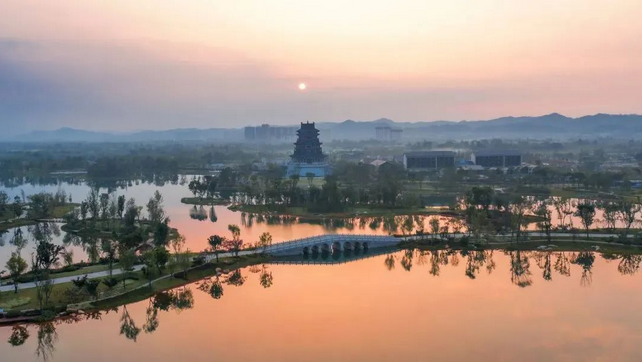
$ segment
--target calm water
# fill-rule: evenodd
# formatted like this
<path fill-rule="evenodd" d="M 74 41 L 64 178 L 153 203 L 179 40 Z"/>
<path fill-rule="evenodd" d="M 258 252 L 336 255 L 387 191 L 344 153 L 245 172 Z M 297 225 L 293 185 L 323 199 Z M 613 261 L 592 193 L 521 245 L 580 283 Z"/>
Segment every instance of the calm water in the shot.
<path fill-rule="evenodd" d="M 335 265 L 265 265 L 241 269 L 244 285 L 230 285 L 226 276 L 220 277 L 224 294 L 217 300 L 209 293 L 212 281 L 196 283 L 101 315 L 99 319 L 58 321 L 50 324 L 0 328 L 0 355 L 3 361 L 27 361 L 49 359 L 53 361 L 250 361 L 518 361 L 640 361 L 641 349 L 641 291 L 640 256 L 608 260 L 595 253 L 475 252 L 464 255 L 458 253 L 401 251 L 388 255 L 372 255 L 368 258 Z M 29 335 L 23 345 L 13 346 L 4 342 L 24 327 Z M 121 334 L 123 316 L 129 327 Z M 550 273 L 550 281 L 543 279 Z"/>
<path fill-rule="evenodd" d="M 207 248 L 207 238 L 212 234 L 228 235 L 227 225 L 236 224 L 241 227 L 242 237 L 246 243 L 255 243 L 263 232 L 271 232 L 274 243 L 286 240 L 329 233 L 384 234 L 402 231 L 398 229 L 401 221 L 366 218 L 358 219 L 340 219 L 321 221 L 304 221 L 289 217 L 265 217 L 245 214 L 228 210 L 226 206 L 206 207 L 186 205 L 180 202 L 181 198 L 192 196 L 185 182 L 189 182 L 191 176 L 182 176 L 174 183 L 166 182 L 156 185 L 151 182 L 133 181 L 109 189 L 119 195 L 124 195 L 128 198 L 133 197 L 139 205 L 145 205 L 157 189 L 163 194 L 166 213 L 171 218 L 171 225 L 186 236 L 186 245 L 193 251 L 200 251 Z M 23 193 L 27 196 L 42 191 L 55 192 L 60 188 L 71 194 L 74 202 L 80 202 L 86 198 L 91 188 L 82 182 L 70 182 L 62 181 L 57 185 L 26 184 L 0 186 L 0 190 L 7 192 L 11 199 Z M 4 266 L 14 248 L 9 242 L 14 230 L 12 230 L 0 237 L 0 266 Z M 67 244 L 74 252 L 75 261 L 88 260 L 87 252 L 78 239 L 75 243 Z M 61 231 L 59 235 L 54 235 L 54 241 L 61 245 L 65 239 L 65 233 Z M 429 218 L 424 217 L 425 232 L 430 231 Z M 24 249 L 27 254 L 33 250 L 33 241 Z M 557 226 L 559 222 L 554 209 L 553 214 L 553 224 Z M 440 216 L 441 225 L 445 225 L 449 218 Z M 603 218 L 599 209 L 596 216 L 597 221 Z M 579 218 L 573 218 L 575 226 L 580 226 Z M 529 228 L 535 230 L 537 225 L 531 224 Z M 28 236 L 28 229 L 23 227 L 24 233 Z M 108 188 L 102 188 L 100 192 L 107 192 Z"/>
<path fill-rule="evenodd" d="M 399 251 L 389 255 L 378 255 L 373 251 L 367 257 L 342 263 L 346 259 L 317 259 L 315 263 L 338 262 L 332 265 L 266 265 L 241 269 L 243 284 L 222 278 L 223 296 L 216 300 L 209 292 L 213 281 L 201 282 L 100 315 L 98 319 L 62 320 L 49 324 L 0 328 L 0 361 L 27 361 L 48 359 L 54 361 L 212 361 L 424 361 L 429 360 L 452 361 L 470 360 L 497 361 L 641 360 L 641 289 L 640 256 L 607 260 L 599 253 L 523 253 L 479 252 L 466 254 Z M 324 223 L 299 222 L 290 218 L 251 217 L 220 206 L 199 208 L 179 203 L 181 197 L 192 196 L 184 184 L 133 184 L 115 191 L 134 198 L 143 206 L 157 189 L 162 192 L 171 224 L 183 233 L 191 250 L 201 250 L 207 247 L 206 237 L 213 234 L 228 235 L 227 224 L 239 224 L 245 242 L 255 242 L 264 231 L 271 232 L 275 242 L 325 233 L 387 234 L 393 226 L 371 220 L 335 220 Z M 23 185 L 3 188 L 10 196 L 56 190 L 58 186 Z M 90 188 L 82 184 L 62 184 L 76 202 L 85 198 Z M 7 233 L 0 249 L 0 265 L 4 265 L 12 247 Z M 14 332 L 17 337 L 22 330 L 30 335 L 23 344 L 15 347 L 6 342 Z M 77 261 L 88 259 L 84 246 L 69 244 Z M 124 316 L 131 333 L 120 334 Z M 65 232 L 53 237 L 57 243 L 65 243 Z M 24 251 L 31 252 L 34 244 L 31 240 Z"/>

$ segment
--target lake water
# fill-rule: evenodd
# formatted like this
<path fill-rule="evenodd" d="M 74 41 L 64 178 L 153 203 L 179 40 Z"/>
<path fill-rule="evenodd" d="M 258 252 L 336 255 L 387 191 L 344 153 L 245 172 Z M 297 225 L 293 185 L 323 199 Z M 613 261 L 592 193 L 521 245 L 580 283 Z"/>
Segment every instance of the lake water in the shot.
<path fill-rule="evenodd" d="M 0 361 L 50 360 L 55 361 L 245 361 L 517 361 L 640 361 L 641 349 L 641 255 L 606 260 L 600 253 L 489 252 L 437 252 L 399 251 L 380 255 L 374 250 L 363 258 L 319 258 L 308 264 L 269 265 L 244 268 L 239 271 L 245 280 L 241 286 L 230 285 L 222 276 L 223 296 L 216 300 L 209 292 L 213 280 L 194 284 L 90 318 L 62 319 L 47 324 L 0 327 Z M 254 243 L 265 230 L 273 235 L 274 242 L 327 233 L 387 234 L 391 229 L 382 223 L 336 220 L 323 224 L 296 221 L 290 218 L 261 218 L 230 211 L 223 206 L 198 208 L 180 203 L 181 197 L 191 196 L 185 185 L 168 183 L 162 186 L 145 183 L 134 183 L 115 192 L 134 198 L 143 206 L 157 189 L 162 192 L 166 211 L 175 227 L 184 235 L 191 250 L 205 250 L 207 237 L 213 234 L 228 235 L 227 224 L 239 224 L 243 240 Z M 11 196 L 58 190 L 56 185 L 22 185 L 4 188 Z M 80 184 L 62 184 L 77 203 L 89 193 L 88 185 Z M 4 265 L 13 246 L 8 242 L 11 233 L 4 235 L 5 244 L 0 249 L 0 265 Z M 22 332 L 29 334 L 23 344 L 15 346 L 5 342 Z M 89 258 L 82 245 L 72 246 L 76 260 Z M 65 232 L 53 238 L 58 243 L 64 243 Z M 31 239 L 24 252 L 34 250 Z M 128 327 L 121 333 L 123 315 Z"/>
<path fill-rule="evenodd" d="M 386 255 L 371 255 L 367 258 L 331 265 L 266 265 L 242 268 L 243 286 L 229 285 L 222 276 L 223 295 L 217 300 L 209 292 L 212 282 L 201 282 L 102 314 L 98 319 L 59 320 L 54 323 L 0 328 L 0 354 L 2 361 L 52 360 L 69 362 L 96 361 L 415 361 L 639 361 L 641 354 L 641 290 L 640 256 L 606 260 L 599 253 L 491 252 L 437 252 L 399 251 Z M 5 341 L 25 330 L 30 335 L 22 345 L 13 346 Z M 121 334 L 124 314 L 127 325 Z"/>
<path fill-rule="evenodd" d="M 290 217 L 266 217 L 245 214 L 228 210 L 226 206 L 193 206 L 180 203 L 181 198 L 192 196 L 186 185 L 192 176 L 181 176 L 173 182 L 154 182 L 132 181 L 101 188 L 100 192 L 112 191 L 118 195 L 134 198 L 139 205 L 145 205 L 157 189 L 163 194 L 166 214 L 171 218 L 171 226 L 177 228 L 186 238 L 186 246 L 193 251 L 201 251 L 208 247 L 207 238 L 214 234 L 229 236 L 228 224 L 236 224 L 240 226 L 242 239 L 247 243 L 256 243 L 263 232 L 271 233 L 274 243 L 304 237 L 330 233 L 367 234 L 388 234 L 392 232 L 402 232 L 399 228 L 401 222 L 393 222 L 375 218 L 336 219 L 321 221 L 304 221 Z M 85 199 L 91 188 L 83 182 L 70 180 L 63 181 L 52 178 L 46 183 L 32 182 L 6 183 L 0 189 L 8 193 L 10 198 L 23 195 L 27 196 L 39 192 L 56 192 L 59 188 L 71 195 L 74 202 L 79 202 Z M 14 248 L 9 242 L 13 231 L 3 235 L 0 244 L 0 269 L 4 266 Z M 77 243 L 68 247 L 74 251 L 74 261 L 88 260 L 87 253 L 82 243 Z M 54 242 L 62 244 L 66 234 L 61 231 L 59 236 L 54 235 Z M 429 218 L 425 216 L 423 220 L 425 232 L 430 232 Z M 33 241 L 24 249 L 27 256 L 33 249 Z M 450 218 L 440 217 L 440 225 L 445 225 Z M 553 224 L 558 225 L 558 220 L 553 210 Z M 580 220 L 574 217 L 574 225 L 580 227 Z M 537 230 L 536 224 L 530 224 L 528 229 Z M 602 219 L 602 213 L 598 210 L 596 220 Z M 24 233 L 28 236 L 28 229 L 23 227 Z"/>

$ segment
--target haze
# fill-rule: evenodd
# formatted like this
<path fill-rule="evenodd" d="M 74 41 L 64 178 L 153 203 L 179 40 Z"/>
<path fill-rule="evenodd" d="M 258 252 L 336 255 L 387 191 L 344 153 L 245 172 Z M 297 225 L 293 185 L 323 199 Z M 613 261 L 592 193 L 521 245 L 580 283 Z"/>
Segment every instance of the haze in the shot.
<path fill-rule="evenodd" d="M 241 127 L 252 123 L 291 124 L 304 120 L 336 121 L 346 119 L 367 120 L 385 117 L 400 121 L 482 119 L 511 115 L 539 115 L 554 112 L 575 116 L 598 113 L 641 113 L 641 1 L 464 1 L 252 1 L 43 1 L 5 0 L 0 3 L 0 118 L 5 134 L 67 126 L 93 130 L 165 129 L 179 127 Z M 307 85 L 305 92 L 298 89 L 300 82 Z"/>

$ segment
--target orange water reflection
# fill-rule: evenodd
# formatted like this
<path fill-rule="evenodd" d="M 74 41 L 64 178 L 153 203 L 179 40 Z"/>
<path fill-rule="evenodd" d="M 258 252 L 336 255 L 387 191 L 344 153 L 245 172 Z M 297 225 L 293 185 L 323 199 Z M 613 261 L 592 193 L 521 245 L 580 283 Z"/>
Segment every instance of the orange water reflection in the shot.
<path fill-rule="evenodd" d="M 592 259 L 590 283 L 583 282 L 583 267 L 577 261 L 579 254 L 567 253 L 570 276 L 561 275 L 554 267 L 557 254 L 552 254 L 552 281 L 543 280 L 544 254 L 521 253 L 529 263 L 530 286 L 520 288 L 512 280 L 512 260 L 518 256 L 495 251 L 472 273 L 474 280 L 465 273 L 475 255 L 458 256 L 456 265 L 452 254 L 435 274 L 431 254 L 396 252 L 393 257 L 396 265 L 390 271 L 384 255 L 338 265 L 267 265 L 275 281 L 269 289 L 259 285 L 259 274 L 243 268 L 244 285 L 239 287 L 224 284 L 224 295 L 218 300 L 191 284 L 195 307 L 181 311 L 160 311 L 158 329 L 152 333 L 140 332 L 135 343 L 119 334 L 122 310 L 104 315 L 101 320 L 58 325 L 53 361 L 143 361 L 211 360 L 234 361 L 422 361 L 429 360 L 452 361 L 471 360 L 496 361 L 641 360 L 641 274 L 636 268 L 628 269 L 634 275 L 623 275 L 622 260 L 606 260 L 599 254 L 584 254 Z M 31 336 L 23 346 L 0 345 L 4 361 L 25 361 L 35 359 L 36 329 L 30 326 Z M 127 310 L 139 328 L 145 323 L 148 301 L 128 305 Z M 10 328 L 0 328 L 0 341 L 8 340 Z M 412 259 L 410 268 L 401 266 L 404 257 Z M 491 255 L 496 268 L 488 268 Z"/>

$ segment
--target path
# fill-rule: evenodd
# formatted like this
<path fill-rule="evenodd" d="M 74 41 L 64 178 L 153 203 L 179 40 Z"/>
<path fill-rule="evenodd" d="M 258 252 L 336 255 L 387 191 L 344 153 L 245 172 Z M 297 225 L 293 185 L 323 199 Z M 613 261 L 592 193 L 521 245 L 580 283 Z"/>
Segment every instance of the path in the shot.
<path fill-rule="evenodd" d="M 107 270 L 101 271 L 76 275 L 57 278 L 53 279 L 53 284 L 60 284 L 68 282 L 86 276 L 90 279 L 105 277 L 109 275 L 109 271 Z M 33 288 L 36 286 L 34 282 L 30 282 L 26 283 L 18 283 L 18 290 Z M 2 285 L 0 288 L 0 292 L 10 291 L 14 291 L 14 285 Z M 112 275 L 118 275 L 124 272 L 120 269 L 115 269 L 112 271 Z M 135 265 L 133 271 L 138 271 L 142 269 L 144 265 Z"/>

